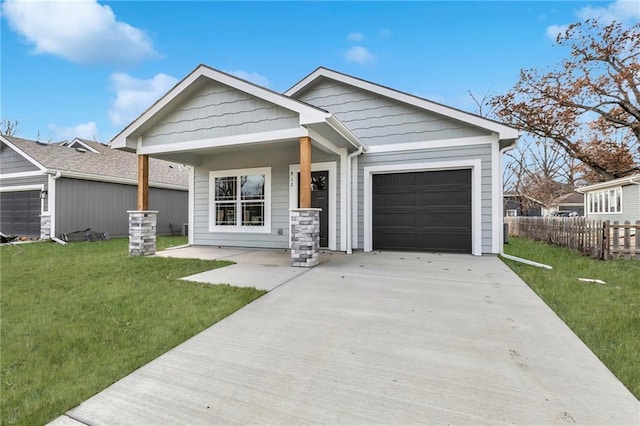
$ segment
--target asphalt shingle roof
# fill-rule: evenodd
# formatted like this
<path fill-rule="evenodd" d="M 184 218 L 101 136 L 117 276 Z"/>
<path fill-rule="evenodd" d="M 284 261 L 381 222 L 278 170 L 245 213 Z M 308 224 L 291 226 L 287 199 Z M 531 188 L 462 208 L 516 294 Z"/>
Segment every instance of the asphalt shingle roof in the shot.
<path fill-rule="evenodd" d="M 89 150 L 83 151 L 56 143 L 49 144 L 13 137 L 3 136 L 10 142 L 34 160 L 47 169 L 66 172 L 72 172 L 93 175 L 97 178 L 101 176 L 122 178 L 137 180 L 137 155 L 133 153 L 112 149 L 107 145 L 97 142 L 80 139 L 84 144 L 99 152 L 95 153 Z M 188 169 L 180 164 L 162 160 L 149 158 L 149 183 L 154 184 L 163 184 L 180 185 L 186 189 L 188 185 Z"/>

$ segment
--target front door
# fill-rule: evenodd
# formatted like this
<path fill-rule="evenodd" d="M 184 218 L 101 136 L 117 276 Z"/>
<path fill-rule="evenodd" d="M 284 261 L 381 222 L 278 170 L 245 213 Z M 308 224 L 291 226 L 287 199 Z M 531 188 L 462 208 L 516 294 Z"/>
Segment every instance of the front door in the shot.
<path fill-rule="evenodd" d="M 328 247 L 328 223 L 329 201 L 329 171 L 316 171 L 311 173 L 311 207 L 322 209 L 320 213 L 320 247 Z M 299 186 L 299 173 L 298 175 L 298 188 Z M 300 206 L 298 199 L 298 207 Z"/>

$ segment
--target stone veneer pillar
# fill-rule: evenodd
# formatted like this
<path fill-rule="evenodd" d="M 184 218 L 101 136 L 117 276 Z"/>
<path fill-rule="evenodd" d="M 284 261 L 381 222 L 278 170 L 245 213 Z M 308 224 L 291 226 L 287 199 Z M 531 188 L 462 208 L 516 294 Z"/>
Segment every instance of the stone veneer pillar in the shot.
<path fill-rule="evenodd" d="M 51 238 L 51 214 L 49 213 L 45 213 L 41 215 L 40 216 L 41 220 L 40 239 L 45 240 L 47 240 Z"/>
<path fill-rule="evenodd" d="M 297 267 L 313 267 L 319 263 L 320 214 L 321 209 L 315 208 L 299 208 L 290 210 L 291 218 L 291 252 L 292 266 Z"/>
<path fill-rule="evenodd" d="M 140 210 L 133 210 L 128 211 L 129 217 L 129 256 L 141 256 L 154 255 L 156 251 L 156 231 L 157 215 L 158 211 Z"/>

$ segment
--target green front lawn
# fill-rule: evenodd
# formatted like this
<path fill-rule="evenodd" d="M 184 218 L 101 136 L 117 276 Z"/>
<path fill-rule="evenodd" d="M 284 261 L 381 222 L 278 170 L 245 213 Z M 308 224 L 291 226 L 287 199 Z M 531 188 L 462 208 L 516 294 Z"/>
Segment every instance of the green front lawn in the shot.
<path fill-rule="evenodd" d="M 543 269 L 503 259 L 505 263 L 518 274 L 630 390 L 636 397 L 640 399 L 640 260 L 613 260 L 607 261 L 593 260 L 560 247 L 521 238 L 510 238 L 510 244 L 505 245 L 505 253 L 550 265 L 552 270 Z M 582 282 L 578 278 L 599 279 L 607 283 L 604 285 Z"/>
<path fill-rule="evenodd" d="M 265 293 L 254 289 L 207 285 L 181 281 L 177 278 L 226 265 L 228 262 L 180 259 L 128 257 L 126 238 L 107 241 L 75 243 L 64 246 L 48 242 L 19 245 L 20 249 L 10 246 L 0 247 L 1 310 L 0 349 L 1 386 L 0 391 L 0 424 L 41 424 L 53 419 L 119 379 L 235 311 Z M 169 237 L 158 239 L 158 248 L 185 243 L 184 238 Z"/>

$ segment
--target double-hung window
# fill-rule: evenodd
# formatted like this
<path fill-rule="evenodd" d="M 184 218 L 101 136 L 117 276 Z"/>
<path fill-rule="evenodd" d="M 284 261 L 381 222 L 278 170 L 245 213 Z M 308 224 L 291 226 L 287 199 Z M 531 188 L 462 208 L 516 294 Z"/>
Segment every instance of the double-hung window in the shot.
<path fill-rule="evenodd" d="M 270 200 L 271 168 L 255 168 L 237 170 L 215 171 L 210 172 L 210 231 L 219 232 L 270 232 Z"/>

